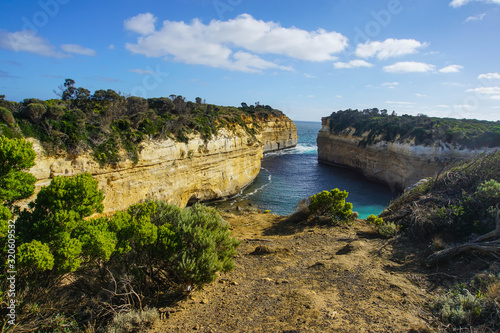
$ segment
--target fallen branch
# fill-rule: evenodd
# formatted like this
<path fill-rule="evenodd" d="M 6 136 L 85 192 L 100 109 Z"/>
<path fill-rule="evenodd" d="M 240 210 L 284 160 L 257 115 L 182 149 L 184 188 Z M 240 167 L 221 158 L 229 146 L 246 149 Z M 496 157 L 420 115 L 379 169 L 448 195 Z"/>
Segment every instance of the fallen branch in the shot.
<path fill-rule="evenodd" d="M 474 252 L 495 257 L 496 259 L 500 259 L 496 254 L 500 254 L 500 208 L 498 204 L 494 210 L 496 226 L 496 229 L 488 233 L 483 235 L 468 243 L 442 250 L 431 255 L 426 260 L 426 265 L 433 265 L 446 259 L 448 259 L 465 252 Z"/>
<path fill-rule="evenodd" d="M 465 252 L 478 252 L 482 254 L 493 256 L 498 259 L 500 258 L 496 255 L 500 253 L 500 241 L 491 241 L 493 242 L 477 243 L 468 243 L 461 245 L 442 250 L 433 254 L 426 259 L 426 265 L 433 265 L 446 259 L 449 259 L 458 255 Z"/>

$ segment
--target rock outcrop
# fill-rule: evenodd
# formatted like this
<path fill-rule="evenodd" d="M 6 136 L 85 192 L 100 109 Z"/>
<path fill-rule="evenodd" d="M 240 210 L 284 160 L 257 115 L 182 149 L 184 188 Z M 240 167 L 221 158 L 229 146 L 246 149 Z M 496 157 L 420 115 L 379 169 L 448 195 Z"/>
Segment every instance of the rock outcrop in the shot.
<path fill-rule="evenodd" d="M 264 152 L 293 147 L 297 142 L 297 132 L 294 124 L 287 116 L 269 118 L 260 124 L 255 137 L 239 126 L 232 130 L 224 129 L 219 130 L 218 135 L 207 141 L 196 135 L 191 136 L 188 143 L 180 143 L 170 139 L 160 141 L 150 140 L 142 143 L 138 163 L 134 164 L 128 159 L 115 165 L 102 167 L 87 153 L 76 156 L 49 156 L 37 140 L 30 139 L 37 154 L 36 165 L 29 171 L 37 177 L 36 192 L 43 186 L 48 185 L 54 176 L 70 176 L 89 171 L 99 182 L 99 186 L 105 193 L 104 212 L 108 213 L 127 208 L 130 205 L 146 199 L 160 199 L 183 207 L 191 201 L 203 201 L 222 198 L 237 194 L 254 180 L 260 170 L 261 161 Z"/>
<path fill-rule="evenodd" d="M 388 184 L 393 190 L 402 190 L 424 178 L 435 175 L 456 161 L 470 159 L 484 152 L 493 152 L 499 148 L 468 149 L 460 146 L 455 146 L 441 142 L 437 142 L 431 145 L 416 145 L 412 139 L 404 142 L 390 142 L 380 141 L 374 144 L 364 146 L 359 144 L 368 133 L 361 136 L 354 136 L 355 128 L 348 128 L 340 134 L 334 134 L 330 129 L 330 119 L 326 116 L 322 121 L 322 126 L 317 139 L 319 161 L 339 166 L 358 170 L 368 178 L 380 182 Z"/>
<path fill-rule="evenodd" d="M 263 146 L 264 153 L 288 148 L 296 146 L 298 137 L 297 134 L 297 130 L 295 124 L 291 120 L 287 118 L 283 119 L 277 118 L 271 118 L 261 125 L 262 129 L 260 141 L 262 142 Z"/>

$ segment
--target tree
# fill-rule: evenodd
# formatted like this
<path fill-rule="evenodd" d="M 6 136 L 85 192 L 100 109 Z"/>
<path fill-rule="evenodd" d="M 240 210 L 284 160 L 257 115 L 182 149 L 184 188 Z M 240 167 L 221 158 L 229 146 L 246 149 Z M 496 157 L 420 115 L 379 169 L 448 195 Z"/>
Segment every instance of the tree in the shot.
<path fill-rule="evenodd" d="M 38 269 L 42 271 L 49 269 L 50 257 L 42 258 L 36 257 L 33 251 L 43 250 L 43 254 L 48 253 L 53 257 L 54 269 L 62 273 L 76 270 L 82 263 L 82 251 L 85 245 L 85 241 L 81 239 L 82 229 L 88 228 L 90 222 L 85 220 L 86 217 L 103 210 L 102 201 L 104 197 L 103 192 L 98 189 L 98 183 L 88 172 L 72 177 L 55 177 L 50 185 L 41 189 L 34 203 L 29 206 L 33 207 L 32 211 L 24 210 L 18 220 L 18 235 L 20 242 L 30 244 L 19 248 L 19 256 L 26 259 L 25 263 L 34 264 L 39 263 Z M 32 260 L 35 256 L 38 260 Z M 48 247 L 49 251 L 44 250 Z"/>
<path fill-rule="evenodd" d="M 40 103 L 30 103 L 25 110 L 26 114 L 33 122 L 33 123 L 38 124 L 41 122 L 43 116 L 46 112 L 46 108 L 44 104 Z"/>
<path fill-rule="evenodd" d="M 75 85 L 75 81 L 71 79 L 66 79 L 64 85 L 65 88 L 67 88 L 63 90 L 61 98 L 63 99 L 61 100 L 70 100 L 76 98 L 76 90 L 77 90 L 74 85 Z"/>
<path fill-rule="evenodd" d="M 10 206 L 14 201 L 29 197 L 33 192 L 36 179 L 32 174 L 24 171 L 35 165 L 34 161 L 36 154 L 32 148 L 32 144 L 23 139 L 9 139 L 4 136 L 0 136 L 0 203 Z"/>
<path fill-rule="evenodd" d="M 2 121 L 10 126 L 14 125 L 15 124 L 15 120 L 11 112 L 7 108 L 1 107 L 0 108 L 0 121 Z"/>
<path fill-rule="evenodd" d="M 9 139 L 0 135 L 0 252 L 0 267 L 1 271 L 0 275 L 4 274 L 4 265 L 6 261 L 7 253 L 6 248 L 9 235 L 9 221 L 13 218 L 12 207 L 14 201 L 28 197 L 33 193 L 36 180 L 34 176 L 24 170 L 28 169 L 34 165 L 35 153 L 30 142 L 28 142 L 23 139 Z"/>

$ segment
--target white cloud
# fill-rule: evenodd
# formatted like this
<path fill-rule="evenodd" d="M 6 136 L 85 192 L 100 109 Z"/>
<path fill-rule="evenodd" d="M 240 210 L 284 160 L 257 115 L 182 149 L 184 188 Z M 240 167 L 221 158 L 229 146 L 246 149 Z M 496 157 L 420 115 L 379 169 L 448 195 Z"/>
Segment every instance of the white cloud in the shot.
<path fill-rule="evenodd" d="M 309 79 L 315 79 L 319 77 L 306 73 L 304 73 L 304 76 Z"/>
<path fill-rule="evenodd" d="M 479 94 L 484 95 L 500 95 L 500 87 L 498 86 L 493 86 L 491 87 L 482 87 L 470 89 L 467 89 L 466 92 L 470 92 Z"/>
<path fill-rule="evenodd" d="M 389 88 L 394 88 L 394 87 L 399 85 L 399 82 L 386 82 L 382 84 L 382 86 L 391 87 Z"/>
<path fill-rule="evenodd" d="M 467 4 L 471 2 L 481 2 L 491 4 L 500 4 L 500 0 L 453 0 L 450 4 L 450 6 L 455 8 L 460 7 Z"/>
<path fill-rule="evenodd" d="M 272 21 L 266 22 L 254 19 L 251 15 L 244 14 L 227 21 L 212 20 L 209 24 L 203 24 L 200 20 L 196 19 L 189 23 L 170 21 L 164 21 L 162 27 L 158 30 L 151 29 L 151 25 L 147 28 L 141 30 L 134 24 L 128 24 L 128 29 L 145 35 L 138 38 L 136 43 L 127 43 L 126 48 L 133 53 L 140 54 L 150 57 L 173 57 L 173 60 L 185 63 L 250 72 L 256 72 L 270 68 L 290 70 L 290 67 L 282 66 L 261 58 L 261 55 L 271 54 L 285 56 L 301 60 L 318 62 L 336 60 L 335 54 L 339 53 L 345 49 L 349 40 L 344 36 L 336 32 L 328 32 L 322 29 L 314 31 L 306 31 L 294 27 L 286 28 Z M 148 19 L 143 21 L 152 22 L 155 18 L 149 13 Z"/>
<path fill-rule="evenodd" d="M 485 13 L 481 13 L 483 14 L 479 14 L 474 16 L 470 16 L 463 22 L 466 23 L 474 21 L 482 21 L 486 15 Z"/>
<path fill-rule="evenodd" d="M 80 46 L 81 45 L 71 44 L 63 44 L 65 45 L 61 45 L 61 49 L 66 52 L 76 54 L 88 56 L 96 56 L 96 51 L 92 49 Z"/>
<path fill-rule="evenodd" d="M 390 38 L 382 42 L 377 41 L 367 42 L 363 44 L 359 44 L 356 49 L 355 53 L 358 57 L 365 58 L 377 56 L 377 58 L 382 60 L 384 59 L 417 53 L 418 49 L 426 47 L 428 45 L 426 43 L 422 43 L 413 39 L 394 39 Z"/>
<path fill-rule="evenodd" d="M 439 72 L 442 73 L 456 73 L 460 72 L 460 70 L 464 68 L 463 66 L 459 65 L 450 65 L 440 69 Z"/>
<path fill-rule="evenodd" d="M 334 67 L 337 69 L 349 69 L 363 67 L 371 67 L 374 65 L 363 60 L 353 60 L 348 63 L 340 62 L 338 62 L 334 63 Z"/>
<path fill-rule="evenodd" d="M 421 98 L 425 97 L 428 97 L 428 95 L 417 93 L 414 94 L 418 97 L 423 97 Z"/>
<path fill-rule="evenodd" d="M 115 45 L 114 44 L 110 44 L 108 47 L 109 50 L 114 50 L 115 49 Z"/>
<path fill-rule="evenodd" d="M 430 64 L 418 62 L 399 62 L 392 65 L 386 66 L 382 69 L 386 72 L 391 73 L 422 73 L 434 71 L 435 66 Z"/>
<path fill-rule="evenodd" d="M 495 100 L 500 100 L 500 95 L 493 95 L 495 96 L 491 96 L 490 99 Z"/>
<path fill-rule="evenodd" d="M 152 15 L 154 14 L 148 13 L 140 14 L 136 16 L 128 19 L 124 21 L 124 26 L 125 30 L 127 30 L 143 35 L 147 35 L 151 34 L 155 32 L 155 24 L 158 19 Z"/>
<path fill-rule="evenodd" d="M 500 80 L 500 73 L 488 73 L 484 74 L 480 74 L 478 77 L 479 80 Z"/>
<path fill-rule="evenodd" d="M 45 39 L 37 35 L 34 31 L 28 30 L 19 31 L 10 33 L 4 30 L 0 30 L 0 49 L 5 49 L 17 52 L 27 52 L 48 57 L 61 58 L 68 57 L 69 55 L 59 51 Z"/>

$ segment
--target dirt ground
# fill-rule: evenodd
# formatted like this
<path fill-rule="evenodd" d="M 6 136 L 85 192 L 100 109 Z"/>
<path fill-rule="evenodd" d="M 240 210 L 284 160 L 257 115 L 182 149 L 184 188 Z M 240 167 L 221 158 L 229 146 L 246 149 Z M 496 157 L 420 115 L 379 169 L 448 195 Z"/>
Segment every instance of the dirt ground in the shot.
<path fill-rule="evenodd" d="M 423 309 L 428 295 L 422 275 L 410 269 L 413 256 L 398 248 L 390 241 L 376 237 L 369 226 L 359 222 L 352 227 L 330 227 L 318 223 L 314 224 L 297 221 L 281 216 L 269 214 L 243 213 L 224 213 L 224 218 L 230 223 L 234 236 L 241 240 L 239 255 L 235 257 L 236 268 L 227 274 L 221 274 L 217 281 L 201 290 L 196 290 L 172 308 L 164 309 L 165 319 L 150 332 L 341 332 L 415 332 L 426 327 L 430 317 Z"/>

